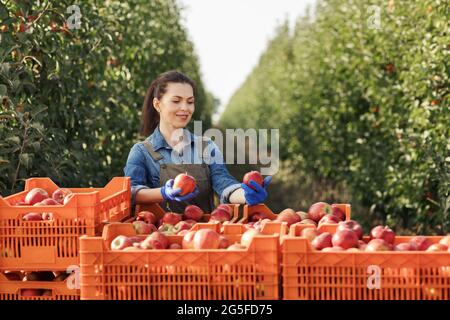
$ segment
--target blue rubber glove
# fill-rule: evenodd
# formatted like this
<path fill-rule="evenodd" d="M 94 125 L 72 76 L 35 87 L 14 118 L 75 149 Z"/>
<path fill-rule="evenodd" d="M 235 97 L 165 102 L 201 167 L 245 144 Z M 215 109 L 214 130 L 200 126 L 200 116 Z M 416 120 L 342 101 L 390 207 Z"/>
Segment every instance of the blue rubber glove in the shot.
<path fill-rule="evenodd" d="M 174 179 L 169 179 L 165 184 L 160 190 L 164 200 L 167 201 L 171 200 L 172 201 L 176 201 L 180 202 L 187 201 L 195 197 L 199 194 L 199 190 L 197 185 L 194 191 L 185 195 L 181 196 L 180 194 L 182 190 L 180 188 L 174 189 L 173 190 Z"/>
<path fill-rule="evenodd" d="M 255 190 L 243 183 L 241 185 L 244 191 L 244 194 L 247 204 L 252 206 L 260 203 L 264 202 L 268 195 L 266 189 L 268 185 L 271 181 L 272 180 L 272 176 L 268 176 L 264 179 L 263 183 L 263 187 L 251 179 L 249 183 L 257 190 Z"/>

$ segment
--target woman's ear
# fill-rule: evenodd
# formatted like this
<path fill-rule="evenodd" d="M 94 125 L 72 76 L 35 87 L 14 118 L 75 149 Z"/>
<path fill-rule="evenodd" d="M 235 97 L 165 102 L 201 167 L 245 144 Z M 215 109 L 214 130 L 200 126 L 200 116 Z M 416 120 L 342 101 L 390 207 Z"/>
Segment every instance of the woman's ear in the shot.
<path fill-rule="evenodd" d="M 153 105 L 155 109 L 159 112 L 160 112 L 160 101 L 156 98 L 154 98 L 153 101 Z"/>

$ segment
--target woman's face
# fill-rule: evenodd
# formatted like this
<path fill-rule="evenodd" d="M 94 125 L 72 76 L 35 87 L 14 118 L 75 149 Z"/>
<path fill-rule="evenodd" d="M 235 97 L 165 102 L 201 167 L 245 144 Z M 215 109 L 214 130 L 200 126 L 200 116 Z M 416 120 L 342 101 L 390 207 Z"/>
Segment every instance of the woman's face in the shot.
<path fill-rule="evenodd" d="M 193 89 L 190 84 L 184 83 L 167 83 L 166 92 L 160 100 L 155 98 L 153 102 L 156 109 L 160 114 L 160 121 L 176 129 L 185 128 L 191 119 L 195 109 Z"/>

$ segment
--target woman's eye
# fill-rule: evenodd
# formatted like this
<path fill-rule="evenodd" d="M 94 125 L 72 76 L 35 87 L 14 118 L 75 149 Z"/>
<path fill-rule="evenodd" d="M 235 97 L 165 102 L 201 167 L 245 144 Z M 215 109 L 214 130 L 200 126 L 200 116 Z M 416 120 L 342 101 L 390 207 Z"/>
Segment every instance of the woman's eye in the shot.
<path fill-rule="evenodd" d="M 173 103 L 179 103 L 181 101 L 173 101 Z"/>

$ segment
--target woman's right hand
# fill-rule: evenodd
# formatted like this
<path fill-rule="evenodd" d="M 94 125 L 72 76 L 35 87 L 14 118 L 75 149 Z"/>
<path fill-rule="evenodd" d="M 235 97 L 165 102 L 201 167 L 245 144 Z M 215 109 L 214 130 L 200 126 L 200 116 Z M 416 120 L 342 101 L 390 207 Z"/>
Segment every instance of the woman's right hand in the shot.
<path fill-rule="evenodd" d="M 199 190 L 197 185 L 194 190 L 194 191 L 185 195 L 181 196 L 180 193 L 183 191 L 179 188 L 175 189 L 173 189 L 174 179 L 169 179 L 165 184 L 160 190 L 161 190 L 161 194 L 164 200 L 167 201 L 177 201 L 179 202 L 188 201 L 195 197 L 199 194 Z"/>

